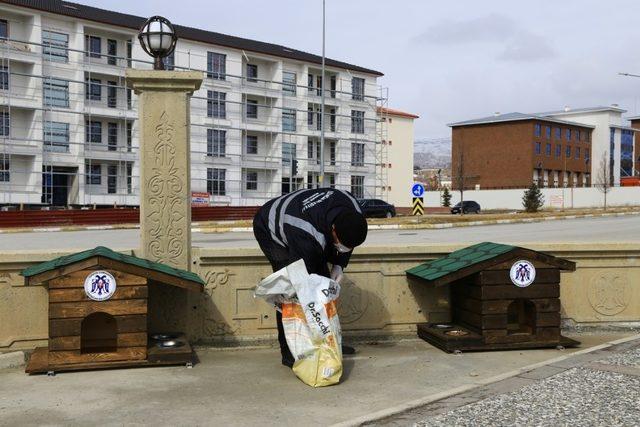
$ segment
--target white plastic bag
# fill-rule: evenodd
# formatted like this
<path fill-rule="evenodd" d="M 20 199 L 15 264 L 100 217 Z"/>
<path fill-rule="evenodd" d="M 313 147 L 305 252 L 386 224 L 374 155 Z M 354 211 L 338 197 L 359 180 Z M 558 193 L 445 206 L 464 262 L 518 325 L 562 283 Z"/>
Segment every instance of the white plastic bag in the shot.
<path fill-rule="evenodd" d="M 287 343 L 295 359 L 293 371 L 302 381 L 311 386 L 317 387 L 330 385 L 338 383 L 342 373 L 341 330 L 336 308 L 336 302 L 341 288 L 338 283 L 326 277 L 307 273 L 303 260 L 299 260 L 263 279 L 256 288 L 255 295 L 281 307 L 283 326 Z"/>

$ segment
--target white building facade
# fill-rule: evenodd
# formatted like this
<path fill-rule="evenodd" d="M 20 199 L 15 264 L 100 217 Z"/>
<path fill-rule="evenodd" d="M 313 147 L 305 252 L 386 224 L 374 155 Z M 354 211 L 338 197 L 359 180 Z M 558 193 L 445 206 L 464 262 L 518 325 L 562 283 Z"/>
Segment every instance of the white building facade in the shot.
<path fill-rule="evenodd" d="M 537 115 L 554 117 L 560 119 L 594 126 L 591 137 L 592 150 L 591 157 L 591 181 L 593 185 L 602 184 L 602 163 L 604 158 L 607 165 L 605 172 L 609 175 L 609 185 L 619 186 L 621 177 L 638 175 L 634 168 L 634 160 L 640 153 L 634 154 L 635 136 L 635 129 L 629 126 L 622 116 L 627 111 L 615 105 L 572 109 L 568 107 L 560 111 L 544 112 Z"/>
<path fill-rule="evenodd" d="M 178 26 L 179 40 L 174 55 L 166 61 L 169 69 L 203 70 L 206 79 L 191 100 L 191 142 L 192 192 L 207 193 L 211 205 L 252 206 L 291 190 L 320 186 L 320 123 L 321 87 L 325 86 L 324 143 L 324 185 L 347 189 L 359 198 L 378 197 L 385 186 L 376 175 L 382 131 L 375 111 L 386 101 L 377 83 L 380 72 L 328 59 L 323 86 L 320 57 L 280 46 Z M 126 86 L 124 75 L 126 67 L 151 69 L 151 59 L 142 51 L 136 33 L 144 19 L 55 0 L 0 2 L 0 204 L 57 205 L 137 205 L 139 192 L 137 98 Z"/>

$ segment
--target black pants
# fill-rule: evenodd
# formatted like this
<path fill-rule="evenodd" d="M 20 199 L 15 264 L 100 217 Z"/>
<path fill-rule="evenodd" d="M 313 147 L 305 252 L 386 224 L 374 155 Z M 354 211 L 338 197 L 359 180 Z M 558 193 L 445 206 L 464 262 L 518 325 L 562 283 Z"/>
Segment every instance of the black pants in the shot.
<path fill-rule="evenodd" d="M 288 250 L 276 243 L 272 240 L 266 224 L 263 224 L 260 218 L 254 218 L 253 227 L 254 235 L 261 249 L 269 261 L 274 272 L 279 270 L 285 267 L 295 260 L 291 260 Z M 293 362 L 294 358 L 287 344 L 282 322 L 282 315 L 280 311 L 276 311 L 276 318 L 278 334 L 278 340 L 281 351 L 282 359 L 288 361 Z"/>

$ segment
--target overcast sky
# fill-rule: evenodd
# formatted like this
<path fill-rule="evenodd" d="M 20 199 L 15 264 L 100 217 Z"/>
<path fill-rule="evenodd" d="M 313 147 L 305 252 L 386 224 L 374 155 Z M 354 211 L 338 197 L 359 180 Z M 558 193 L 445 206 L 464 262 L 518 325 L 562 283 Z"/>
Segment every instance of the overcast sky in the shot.
<path fill-rule="evenodd" d="M 618 71 L 640 74 L 640 0 L 538 0 L 534 1 L 464 0 L 327 0 L 327 57 L 379 70 L 386 75 L 379 80 L 381 85 L 389 88 L 389 106 L 421 115 L 415 126 L 415 138 L 434 138 L 450 136 L 449 122 L 490 115 L 496 112 L 528 112 L 617 103 L 631 114 L 640 113 L 640 78 L 617 76 Z M 240 1 L 190 0 L 75 0 L 82 3 L 143 16 L 162 14 L 175 23 L 279 44 L 321 54 L 321 0 L 248 0 Z"/>

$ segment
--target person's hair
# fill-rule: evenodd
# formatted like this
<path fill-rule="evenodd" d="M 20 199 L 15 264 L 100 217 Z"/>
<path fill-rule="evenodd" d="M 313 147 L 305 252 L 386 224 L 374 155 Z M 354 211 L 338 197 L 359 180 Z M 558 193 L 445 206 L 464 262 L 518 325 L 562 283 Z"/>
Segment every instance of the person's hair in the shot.
<path fill-rule="evenodd" d="M 362 244 L 366 238 L 368 229 L 366 220 L 363 214 L 355 212 L 347 212 L 339 215 L 334 222 L 335 231 L 340 243 L 350 248 L 354 248 Z"/>

